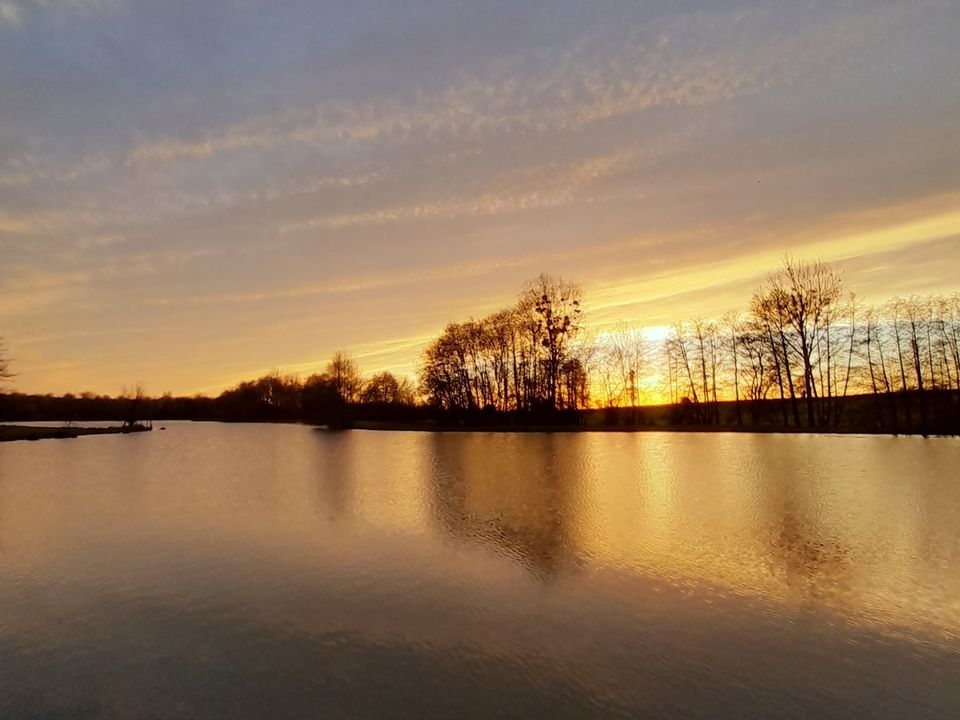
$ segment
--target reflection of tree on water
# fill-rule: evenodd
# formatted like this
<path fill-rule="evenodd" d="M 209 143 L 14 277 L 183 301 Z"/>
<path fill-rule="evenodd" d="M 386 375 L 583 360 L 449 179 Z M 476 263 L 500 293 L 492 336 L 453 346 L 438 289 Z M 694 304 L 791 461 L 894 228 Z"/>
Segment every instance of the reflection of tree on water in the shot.
<path fill-rule="evenodd" d="M 850 549 L 837 538 L 824 533 L 818 524 L 800 514 L 791 500 L 783 509 L 779 522 L 771 530 L 771 550 L 769 558 L 773 570 L 784 575 L 788 585 L 801 585 L 817 591 L 819 583 L 826 581 L 829 587 L 836 588 L 842 585 L 851 568 L 849 559 Z"/>
<path fill-rule="evenodd" d="M 447 533 L 458 540 L 489 545 L 521 563 L 540 579 L 551 580 L 570 564 L 573 549 L 569 531 L 569 520 L 572 476 L 564 473 L 563 468 L 576 468 L 576 463 L 564 464 L 565 448 L 570 439 L 551 435 L 525 435 L 518 438 L 505 435 L 464 435 L 439 433 L 432 437 L 432 509 L 437 520 Z M 523 441 L 523 451 L 512 446 L 518 439 Z"/>
<path fill-rule="evenodd" d="M 320 444 L 319 456 L 321 460 L 318 475 L 317 498 L 319 509 L 329 521 L 340 521 L 352 511 L 354 476 L 354 453 L 349 433 L 333 431 L 317 431 L 315 434 Z"/>
<path fill-rule="evenodd" d="M 841 528 L 825 528 L 825 511 L 827 500 L 822 496 L 823 488 L 798 471 L 804 466 L 803 458 L 794 455 L 795 443 L 778 443 L 774 448 L 768 443 L 760 443 L 757 454 L 766 471 L 757 475 L 764 485 L 758 489 L 765 522 L 761 538 L 767 546 L 766 563 L 771 574 L 782 579 L 787 586 L 802 590 L 805 596 L 844 592 L 852 571 L 852 549 Z"/>

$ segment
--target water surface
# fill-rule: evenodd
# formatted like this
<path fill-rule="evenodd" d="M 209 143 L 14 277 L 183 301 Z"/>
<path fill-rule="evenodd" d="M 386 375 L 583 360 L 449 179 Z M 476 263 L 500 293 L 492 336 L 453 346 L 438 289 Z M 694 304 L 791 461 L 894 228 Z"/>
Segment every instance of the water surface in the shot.
<path fill-rule="evenodd" d="M 946 439 L 720 434 L 466 434 L 319 432 L 306 427 L 172 423 L 165 432 L 0 445 L 0 718 L 715 717 L 959 717 L 960 708 L 960 441 Z"/>

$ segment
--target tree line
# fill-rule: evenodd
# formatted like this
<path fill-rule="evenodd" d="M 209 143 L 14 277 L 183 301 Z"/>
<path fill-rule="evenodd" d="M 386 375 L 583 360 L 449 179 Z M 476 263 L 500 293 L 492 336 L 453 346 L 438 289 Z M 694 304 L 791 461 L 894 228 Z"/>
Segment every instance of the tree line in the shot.
<path fill-rule="evenodd" d="M 356 420 L 477 424 L 524 424 L 674 425 L 784 429 L 850 429 L 892 432 L 958 432 L 960 423 L 960 294 L 899 297 L 880 304 L 866 304 L 845 289 L 842 274 L 824 262 L 801 262 L 788 258 L 756 288 L 746 309 L 716 318 L 695 318 L 675 324 L 659 338 L 625 322 L 597 331 L 585 327 L 582 289 L 574 283 L 544 274 L 525 285 L 512 305 L 482 318 L 451 323 L 423 349 L 415 382 L 385 371 L 364 379 L 354 357 L 338 351 L 323 370 L 304 379 L 276 372 L 239 384 L 214 398 L 146 398 L 141 391 L 113 398 L 89 395 L 56 397 L 0 394 L 0 419 L 128 419 L 134 409 L 146 417 L 254 421 L 306 421 L 345 427 Z M 0 384 L 13 376 L 0 350 Z"/>
<path fill-rule="evenodd" d="M 894 298 L 880 305 L 865 304 L 843 288 L 842 274 L 823 262 L 805 263 L 789 259 L 754 292 L 747 313 L 730 313 L 717 320 L 696 319 L 675 325 L 664 344 L 662 356 L 670 400 L 686 405 L 689 415 L 703 424 L 719 423 L 719 400 L 733 401 L 736 424 L 744 424 L 747 412 L 752 425 L 763 421 L 785 427 L 841 428 L 850 395 L 869 396 L 871 421 L 875 429 L 922 431 L 940 429 L 957 424 L 957 393 L 960 389 L 960 295 Z M 770 416 L 771 399 L 775 401 L 775 416 Z"/>
<path fill-rule="evenodd" d="M 237 420 L 304 420 L 333 425 L 348 425 L 352 417 L 354 408 L 362 406 L 367 409 L 366 415 L 395 414 L 396 409 L 415 406 L 417 400 L 415 387 L 410 380 L 385 371 L 364 379 L 357 362 L 347 351 L 337 351 L 322 372 L 310 375 L 302 381 L 296 376 L 273 373 L 252 381 L 244 382 L 220 395 L 215 401 L 218 410 L 223 416 Z"/>
<path fill-rule="evenodd" d="M 610 424 L 650 420 L 675 425 L 882 430 L 893 432 L 955 432 L 960 424 L 960 296 L 910 296 L 871 306 L 844 289 L 842 274 L 828 264 L 787 259 L 753 292 L 748 309 L 711 319 L 697 318 L 674 324 L 664 339 L 653 341 L 641 330 L 622 322 L 603 332 L 590 332 L 583 326 L 582 290 L 575 284 L 545 275 L 525 286 L 514 305 L 481 319 L 450 324 L 423 352 L 418 385 L 425 403 L 445 411 L 469 415 L 480 410 L 518 415 L 601 408 Z M 668 414 L 609 412 L 649 405 L 651 400 L 673 406 Z"/>
<path fill-rule="evenodd" d="M 148 397 L 141 385 L 125 389 L 116 397 L 85 393 L 60 396 L 13 393 L 0 394 L 0 420 L 60 420 L 68 422 L 76 420 L 115 420 L 130 423 L 150 419 L 215 420 L 245 422 L 288 422 L 305 421 L 341 427 L 349 425 L 358 413 L 366 418 L 388 420 L 416 413 L 416 389 L 411 381 L 388 372 L 378 372 L 368 378 L 362 376 L 357 361 L 346 351 L 338 351 L 327 364 L 325 369 L 302 380 L 296 376 L 273 372 L 253 380 L 242 382 L 216 396 L 175 397 L 168 392 L 160 397 Z"/>
<path fill-rule="evenodd" d="M 525 287 L 514 305 L 481 319 L 449 324 L 438 338 L 429 343 L 423 354 L 419 371 L 419 387 L 428 404 L 449 411 L 487 409 L 498 412 L 576 410 L 587 407 L 589 400 L 589 379 L 587 371 L 573 345 L 581 329 L 581 290 L 576 284 L 542 275 Z"/>

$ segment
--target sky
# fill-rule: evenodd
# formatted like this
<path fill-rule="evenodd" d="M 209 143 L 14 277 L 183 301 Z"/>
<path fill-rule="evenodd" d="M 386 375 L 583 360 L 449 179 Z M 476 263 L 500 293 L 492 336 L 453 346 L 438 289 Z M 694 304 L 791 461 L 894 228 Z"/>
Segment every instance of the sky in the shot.
<path fill-rule="evenodd" d="M 341 347 L 353 351 L 366 373 L 387 369 L 412 375 L 422 345 L 446 324 L 510 305 L 524 282 L 545 271 L 583 285 L 587 324 L 599 329 L 620 321 L 649 328 L 747 306 L 751 292 L 786 254 L 834 263 L 860 298 L 879 301 L 896 294 L 956 291 L 960 272 L 960 8 L 956 0 L 666 1 L 271 0 L 0 0 L 0 330 L 21 392 L 116 392 L 139 381 L 152 393 L 211 393 L 273 369 L 309 374 Z"/>

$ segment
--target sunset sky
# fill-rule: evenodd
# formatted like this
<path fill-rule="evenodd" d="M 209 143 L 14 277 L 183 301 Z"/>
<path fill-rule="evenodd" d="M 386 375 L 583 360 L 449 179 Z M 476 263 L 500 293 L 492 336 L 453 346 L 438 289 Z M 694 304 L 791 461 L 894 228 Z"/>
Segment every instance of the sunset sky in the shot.
<path fill-rule="evenodd" d="M 698 2 L 458 0 L 368 1 L 0 0 L 0 327 L 22 392 L 106 392 L 141 381 L 152 394 L 210 392 L 273 369 L 308 374 L 340 347 L 354 351 L 366 372 L 388 369 L 411 374 L 422 343 L 448 323 L 510 304 L 524 282 L 544 271 L 582 283 L 589 323 L 597 328 L 620 320 L 649 327 L 746 306 L 752 290 L 786 253 L 832 261 L 844 270 L 846 286 L 866 299 L 960 289 L 960 8 L 956 0 L 786 2 L 703 0 Z"/>

